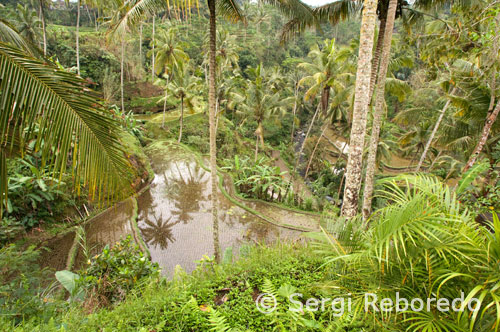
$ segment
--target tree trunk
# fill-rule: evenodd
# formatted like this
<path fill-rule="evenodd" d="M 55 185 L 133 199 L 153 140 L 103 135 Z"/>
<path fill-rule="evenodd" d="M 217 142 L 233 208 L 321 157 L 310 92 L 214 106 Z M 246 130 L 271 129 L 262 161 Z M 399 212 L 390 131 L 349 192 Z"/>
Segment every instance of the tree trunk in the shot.
<path fill-rule="evenodd" d="M 124 63 L 125 43 L 123 35 L 121 38 L 121 52 L 120 71 L 120 80 L 121 100 L 121 104 L 122 112 L 125 112 L 124 99 Z"/>
<path fill-rule="evenodd" d="M 426 144 L 423 152 L 420 159 L 415 171 L 419 172 L 422 165 L 425 160 L 427 154 L 433 140 L 438 130 L 446 112 L 452 100 L 448 99 L 442 110 L 441 109 L 440 114 L 437 120 L 429 138 Z M 456 89 L 454 86 L 450 94 L 452 95 L 455 93 Z"/>
<path fill-rule="evenodd" d="M 307 179 L 307 176 L 313 159 L 316 151 L 323 136 L 327 128 L 327 126 L 325 125 L 315 145 L 308 162 L 305 173 L 304 178 Z"/>
<path fill-rule="evenodd" d="M 258 156 L 258 151 L 259 137 L 256 133 L 255 135 L 256 137 L 255 150 L 255 154 L 254 161 L 257 162 Z"/>
<path fill-rule="evenodd" d="M 310 132 L 312 128 L 316 118 L 321 107 L 321 103 L 319 103 L 317 107 L 307 131 L 306 136 L 305 136 L 300 148 L 297 159 L 294 166 L 293 172 L 294 174 L 296 170 L 300 161 L 304 147 L 306 141 L 309 136 Z"/>
<path fill-rule="evenodd" d="M 293 146 L 294 137 L 295 125 L 295 119 L 297 107 L 298 88 L 298 82 L 295 82 L 294 91 L 294 98 L 293 117 L 292 121 L 291 140 L 291 145 Z"/>
<path fill-rule="evenodd" d="M 369 99 L 370 105 L 372 100 L 374 91 L 377 83 L 377 77 L 379 69 L 380 59 L 384 43 L 385 34 L 387 22 L 386 23 L 386 18 L 380 19 L 379 28 L 379 32 L 377 40 L 376 48 L 373 56 L 370 80 L 370 90 Z"/>
<path fill-rule="evenodd" d="M 166 83 L 165 94 L 165 98 L 163 106 L 163 113 L 162 124 L 162 128 L 166 127 L 165 126 L 166 107 L 167 102 L 168 92 L 169 77 L 167 74 Z"/>
<path fill-rule="evenodd" d="M 143 29 L 143 25 L 141 21 L 139 31 L 139 58 L 141 66 L 142 68 L 142 45 Z"/>
<path fill-rule="evenodd" d="M 183 101 L 184 97 L 182 95 L 181 98 L 181 107 L 180 122 L 179 136 L 178 141 L 180 143 L 182 138 L 183 124 Z"/>
<path fill-rule="evenodd" d="M 365 0 L 361 25 L 359 54 L 355 90 L 355 98 L 353 110 L 353 116 L 352 127 L 350 136 L 349 155 L 346 170 L 346 175 L 344 195 L 344 202 L 342 208 L 342 214 L 344 217 L 351 218 L 356 216 L 358 207 L 359 193 L 361 185 L 361 181 L 362 165 L 364 142 L 366 131 L 367 113 L 369 101 L 370 76 L 374 34 L 376 19 L 377 0 Z"/>
<path fill-rule="evenodd" d="M 500 101 L 498 101 L 496 106 L 493 112 L 489 112 L 479 141 L 477 145 L 463 170 L 464 173 L 473 166 L 482 150 L 489 136 L 491 128 L 497 117 L 500 111 Z"/>
<path fill-rule="evenodd" d="M 76 55 L 77 69 L 77 73 L 80 77 L 80 65 L 79 46 L 79 35 L 80 15 L 80 0 L 78 0 L 77 3 L 77 13 L 76 32 Z"/>
<path fill-rule="evenodd" d="M 207 0 L 209 12 L 209 94 L 209 115 L 210 149 L 211 188 L 212 212 L 212 219 L 214 227 L 214 242 L 218 241 L 218 224 L 217 179 L 216 150 L 215 109 L 216 95 L 216 19 L 215 0 Z M 215 260 L 220 263 L 220 253 L 217 246 L 214 243 L 215 253 Z M 217 236 L 215 236 L 215 230 L 217 230 Z"/>
<path fill-rule="evenodd" d="M 321 102 L 322 112 L 323 116 L 326 116 L 328 105 L 330 93 L 330 87 L 328 86 L 323 88 L 321 96 Z"/>
<path fill-rule="evenodd" d="M 373 117 L 372 130 L 369 145 L 369 151 L 367 159 L 367 163 L 362 211 L 364 220 L 368 218 L 371 212 L 372 198 L 374 187 L 374 178 L 376 167 L 376 159 L 378 147 L 381 126 L 384 114 L 385 88 L 388 66 L 390 59 L 391 44 L 395 18 L 397 5 L 398 0 L 389 0 L 386 24 L 385 28 L 381 28 L 384 32 L 382 49 L 380 63 L 380 69 L 378 75 L 375 102 L 375 108 Z"/>
<path fill-rule="evenodd" d="M 44 5 L 43 0 L 39 0 L 40 12 L 40 16 L 42 25 L 43 39 L 43 53 L 45 57 L 47 54 L 47 46 L 46 27 L 45 16 L 44 9 Z"/>
<path fill-rule="evenodd" d="M 152 83 L 154 83 L 155 73 L 155 17 L 153 14 L 153 18 L 152 35 Z"/>

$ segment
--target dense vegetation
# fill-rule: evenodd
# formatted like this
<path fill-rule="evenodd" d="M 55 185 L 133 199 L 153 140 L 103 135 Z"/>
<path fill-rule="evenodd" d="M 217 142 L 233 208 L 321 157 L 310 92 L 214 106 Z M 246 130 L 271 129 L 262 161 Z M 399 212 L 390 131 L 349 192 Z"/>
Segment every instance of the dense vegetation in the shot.
<path fill-rule="evenodd" d="M 456 1 L 340 0 L 316 8 L 296 0 L 243 1 L 209 0 L 205 2 L 137 0 L 95 1 L 3 0 L 0 6 L 0 328 L 7 331 L 404 331 L 496 331 L 500 322 L 499 270 L 500 222 L 495 212 L 500 206 L 500 129 L 499 124 L 500 4 L 497 0 L 460 2 Z M 146 151 L 158 141 L 187 148 L 210 174 L 210 211 L 214 229 L 221 215 L 230 214 L 218 201 L 218 188 L 230 188 L 223 195 L 269 222 L 272 218 L 248 206 L 255 203 L 307 216 L 321 216 L 321 222 L 299 240 L 271 245 L 245 244 L 236 252 L 214 249 L 214 257 L 202 256 L 191 274 L 177 267 L 171 280 L 160 273 L 162 267 L 151 261 L 142 241 L 130 237 L 109 245 L 97 254 L 87 247 L 83 228 L 74 228 L 108 207 L 148 189 L 154 173 Z M 73 231 L 84 263 L 59 272 L 40 267 L 43 241 Z M 442 311 L 437 300 L 425 310 L 380 311 L 363 307 L 367 292 L 397 303 L 397 299 L 462 298 L 462 310 Z M 353 307 L 339 314 L 340 302 L 323 310 L 306 310 L 306 298 L 350 298 Z M 276 310 L 264 315 L 256 305 L 263 293 L 276 298 Z M 300 304 L 289 297 L 296 292 L 303 294 Z M 179 226 L 173 214 L 167 221 Z"/>

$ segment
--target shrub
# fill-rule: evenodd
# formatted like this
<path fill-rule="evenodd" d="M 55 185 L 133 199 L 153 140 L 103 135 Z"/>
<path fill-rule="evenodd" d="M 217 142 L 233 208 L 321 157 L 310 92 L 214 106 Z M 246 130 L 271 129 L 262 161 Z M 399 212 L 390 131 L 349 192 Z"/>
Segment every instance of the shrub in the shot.
<path fill-rule="evenodd" d="M 50 290 L 45 291 L 43 283 L 48 276 L 48 270 L 40 268 L 37 263 L 39 252 L 35 251 L 33 246 L 21 251 L 14 245 L 9 245 L 0 249 L 0 310 L 1 316 L 9 317 L 12 322 L 16 323 L 32 317 L 36 317 L 42 321 L 52 315 L 55 307 L 51 304 L 54 302 L 45 296 Z"/>
<path fill-rule="evenodd" d="M 130 235 L 127 238 L 117 243 L 112 247 L 106 246 L 101 253 L 88 260 L 88 267 L 80 273 L 83 277 L 79 279 L 87 293 L 87 304 L 93 307 L 105 305 L 123 300 L 128 292 L 138 285 L 148 277 L 154 276 L 158 276 L 160 271 L 157 263 L 152 263 L 142 252 L 137 245 L 133 244 Z"/>

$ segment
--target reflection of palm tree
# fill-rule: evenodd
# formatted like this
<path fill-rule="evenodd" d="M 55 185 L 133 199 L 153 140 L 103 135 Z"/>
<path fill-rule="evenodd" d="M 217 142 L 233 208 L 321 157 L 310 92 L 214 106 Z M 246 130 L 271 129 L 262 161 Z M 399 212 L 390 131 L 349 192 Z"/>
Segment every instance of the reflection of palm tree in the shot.
<path fill-rule="evenodd" d="M 206 174 L 197 164 L 186 164 L 187 174 L 180 169 L 178 163 L 174 163 L 178 172 L 178 176 L 172 176 L 171 182 L 175 189 L 170 192 L 170 197 L 174 202 L 174 208 L 172 211 L 172 215 L 176 216 L 180 222 L 186 223 L 192 219 L 190 213 L 192 213 L 200 210 L 200 201 L 203 201 L 207 199 L 205 192 L 205 186 L 208 181 Z M 195 165 L 194 169 L 191 165 Z"/>
<path fill-rule="evenodd" d="M 177 222 L 171 222 L 171 217 L 165 220 L 161 215 L 159 218 L 154 215 L 155 222 L 149 219 L 144 220 L 146 227 L 140 227 L 141 232 L 144 239 L 147 244 L 155 247 L 159 246 L 161 250 L 165 250 L 168 246 L 169 242 L 173 243 L 175 240 L 172 230 L 173 226 L 177 225 Z"/>

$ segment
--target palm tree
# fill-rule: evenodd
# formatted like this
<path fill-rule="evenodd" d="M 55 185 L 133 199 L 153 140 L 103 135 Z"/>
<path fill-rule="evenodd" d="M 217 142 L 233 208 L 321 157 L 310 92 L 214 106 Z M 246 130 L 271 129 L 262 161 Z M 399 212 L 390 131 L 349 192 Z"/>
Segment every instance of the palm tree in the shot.
<path fill-rule="evenodd" d="M 169 87 L 169 81 L 173 76 L 175 72 L 184 72 L 183 66 L 185 62 L 189 61 L 189 56 L 177 45 L 175 36 L 178 30 L 172 27 L 167 30 L 161 30 L 159 35 L 155 43 L 158 44 L 158 47 L 155 64 L 155 70 L 157 75 L 162 73 L 166 80 L 166 87 Z M 166 107 L 168 94 L 168 89 L 165 89 L 165 94 L 164 98 L 162 127 L 165 126 Z"/>
<path fill-rule="evenodd" d="M 257 127 L 255 131 L 256 140 L 255 149 L 255 160 L 257 160 L 259 147 L 259 141 L 262 147 L 264 147 L 264 129 L 263 125 L 264 121 L 278 116 L 282 116 L 286 111 L 287 107 L 291 105 L 293 98 L 282 98 L 278 92 L 273 93 L 268 83 L 265 79 L 265 74 L 261 64 L 260 64 L 255 68 L 249 68 L 248 73 L 251 78 L 246 89 L 245 98 L 241 108 L 249 114 L 252 114 L 257 123 Z"/>
<path fill-rule="evenodd" d="M 434 139 L 446 112 L 449 107 L 451 103 L 451 99 L 448 99 L 445 104 L 444 106 L 439 113 L 438 119 L 437 120 L 426 144 L 418 164 L 415 171 L 419 172 L 425 160 L 430 147 Z M 450 95 L 453 95 L 456 91 L 456 87 L 454 87 L 450 93 Z"/>
<path fill-rule="evenodd" d="M 466 172 L 469 168 L 473 166 L 487 141 L 490 134 L 491 128 L 500 112 L 500 101 L 496 93 L 496 81 L 498 61 L 499 59 L 498 55 L 500 48 L 499 36 L 500 32 L 500 13 L 497 13 L 494 19 L 489 18 L 493 21 L 494 30 L 489 30 L 489 32 L 493 37 L 489 41 L 491 45 L 488 50 L 487 54 L 491 54 L 491 58 L 493 62 L 489 69 L 490 78 L 490 82 L 489 86 L 490 90 L 490 101 L 486 118 L 479 141 L 465 166 L 463 171 Z M 494 106 L 496 100 L 496 108 Z"/>
<path fill-rule="evenodd" d="M 41 152 L 42 164 L 51 164 L 53 177 L 64 173 L 69 165 L 74 176 L 76 189 L 80 194 L 81 180 L 86 183 L 91 197 L 101 197 L 103 193 L 112 197 L 122 196 L 124 191 L 131 192 L 130 175 L 131 168 L 118 137 L 120 129 L 119 124 L 111 118 L 110 113 L 101 107 L 97 94 L 86 87 L 85 81 L 61 69 L 45 60 L 41 61 L 31 57 L 21 50 L 0 42 L 0 67 L 4 70 L 0 72 L 0 102 L 2 106 L 0 117 L 0 198 L 7 199 L 7 176 L 6 159 L 16 155 L 20 155 L 37 151 Z M 33 150 L 28 148 L 28 142 L 35 144 Z M 24 84 L 12 84 L 12 82 L 24 82 Z"/>
<path fill-rule="evenodd" d="M 369 90 L 374 31 L 375 29 L 377 0 L 365 0 L 361 25 L 360 42 L 356 80 L 352 127 L 350 136 L 349 153 L 345 176 L 344 200 L 342 207 L 342 215 L 348 218 L 352 218 L 357 214 L 359 195 L 361 184 L 363 151 L 366 129 L 367 113 L 369 101 Z"/>
<path fill-rule="evenodd" d="M 190 112 L 194 114 L 196 106 L 198 97 L 196 93 L 197 87 L 200 83 L 200 79 L 192 74 L 187 66 L 181 66 L 175 73 L 172 80 L 167 88 L 172 94 L 174 96 L 180 100 L 179 134 L 178 141 L 180 144 L 182 137 L 183 127 L 184 107 L 185 103 Z"/>
<path fill-rule="evenodd" d="M 42 23 L 38 16 L 36 12 L 28 7 L 28 5 L 24 5 L 18 4 L 16 9 L 13 14 L 13 21 L 15 22 L 17 33 L 23 38 L 30 43 L 35 45 L 39 45 L 38 43 L 40 36 L 38 28 L 39 29 Z"/>
<path fill-rule="evenodd" d="M 237 3 L 230 0 L 207 0 L 209 15 L 209 91 L 208 95 L 209 103 L 210 162 L 212 191 L 212 216 L 214 228 L 218 222 L 217 215 L 217 179 L 216 148 L 216 52 L 216 6 L 221 15 L 234 22 L 243 20 L 243 16 Z M 158 10 L 163 9 L 166 3 L 155 0 L 137 0 L 127 11 L 120 22 L 116 26 L 115 31 L 123 31 L 126 27 L 137 24 L 142 18 L 144 14 L 153 14 Z M 216 251 L 216 260 L 220 260 L 220 253 Z"/>
<path fill-rule="evenodd" d="M 394 23 L 396 16 L 397 0 L 390 0 L 389 2 L 386 25 L 385 25 L 381 58 L 377 82 L 377 89 L 370 141 L 368 147 L 369 151 L 367 161 L 363 199 L 362 213 L 365 221 L 371 213 L 371 207 L 374 183 L 374 179 L 376 164 L 376 157 L 378 149 L 380 132 L 385 101 L 385 90 L 387 71 L 389 63 L 391 46 Z"/>

